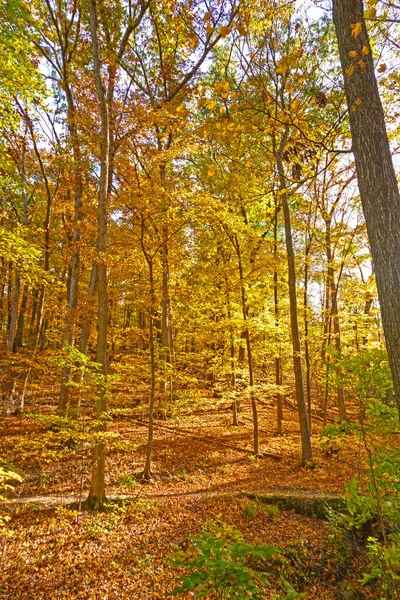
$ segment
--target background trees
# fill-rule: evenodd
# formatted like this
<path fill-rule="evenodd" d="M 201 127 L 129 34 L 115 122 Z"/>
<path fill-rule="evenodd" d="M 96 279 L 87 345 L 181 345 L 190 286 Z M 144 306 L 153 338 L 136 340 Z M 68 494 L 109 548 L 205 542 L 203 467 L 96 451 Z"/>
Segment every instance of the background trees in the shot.
<path fill-rule="evenodd" d="M 297 408 L 301 427 L 303 463 L 311 458 L 311 421 L 346 417 L 352 397 L 345 383 L 345 359 L 383 343 L 365 228 L 361 217 L 346 112 L 330 22 L 327 18 L 308 25 L 295 4 L 234 2 L 119 3 L 39 0 L 31 5 L 2 3 L 2 10 L 13 27 L 0 31 L 0 43 L 9 49 L 9 60 L 1 72 L 0 107 L 6 118 L 1 127 L 1 217 L 0 314 L 4 370 L 2 388 L 4 412 L 20 410 L 41 369 L 62 368 L 58 410 L 67 416 L 96 415 L 95 455 L 89 504 L 100 508 L 105 498 L 106 419 L 110 397 L 124 405 L 132 401 L 118 391 L 117 375 L 123 378 L 125 393 L 139 396 L 148 417 L 148 442 L 144 478 L 150 479 L 153 419 L 166 417 L 173 402 L 188 386 L 204 386 L 232 403 L 234 424 L 238 422 L 238 399 L 252 404 L 254 454 L 260 454 L 258 407 L 272 397 L 277 406 L 277 432 L 282 433 L 282 403 Z M 360 13 L 341 14 L 334 14 L 347 44 L 342 52 L 351 127 L 364 132 L 363 118 L 372 119 L 365 77 L 372 77 L 372 56 L 364 27 L 351 33 L 343 19 L 363 23 Z M 384 271 L 396 256 L 395 195 L 379 220 L 381 229 L 395 241 L 376 233 L 374 207 L 368 231 L 376 273 Z M 98 363 L 96 412 L 93 405 L 96 389 L 83 393 L 85 354 Z M 360 196 L 370 192 L 389 162 L 374 172 L 356 156 L 357 173 L 367 178 Z M 389 306 L 382 319 L 394 324 L 396 309 L 385 286 L 395 289 L 395 275 L 379 285 Z M 365 137 L 358 143 L 353 133 L 353 149 L 366 157 Z M 23 68 L 17 65 L 15 35 L 22 46 Z M 388 344 L 391 360 L 396 362 L 395 338 Z M 19 89 L 12 88 L 13 70 L 18 69 Z M 379 262 L 382 239 L 388 255 Z M 377 190 L 389 201 L 384 185 Z"/>

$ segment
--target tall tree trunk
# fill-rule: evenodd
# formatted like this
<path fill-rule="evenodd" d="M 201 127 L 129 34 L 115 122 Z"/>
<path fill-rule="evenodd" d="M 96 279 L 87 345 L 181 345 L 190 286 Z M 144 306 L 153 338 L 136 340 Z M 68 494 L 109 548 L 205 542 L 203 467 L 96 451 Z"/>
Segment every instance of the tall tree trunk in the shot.
<path fill-rule="evenodd" d="M 21 277 L 18 269 L 16 269 L 15 278 L 13 289 L 13 294 L 12 307 L 8 331 L 7 343 L 6 350 L 6 354 L 13 352 L 14 343 L 17 327 L 18 315 L 18 311 L 20 295 L 21 281 Z"/>
<path fill-rule="evenodd" d="M 143 475 L 144 481 L 150 481 L 151 477 L 151 471 L 153 444 L 154 415 L 155 393 L 156 382 L 155 363 L 154 317 L 155 313 L 155 293 L 153 267 L 153 260 L 146 255 L 149 269 L 150 295 L 150 305 L 149 334 L 150 354 L 151 376 L 151 390 L 149 408 L 148 439 L 147 442 L 145 463 Z"/>
<path fill-rule="evenodd" d="M 90 0 L 90 23 L 93 65 L 95 85 L 100 104 L 101 125 L 100 138 L 100 177 L 98 197 L 97 226 L 97 266 L 98 300 L 98 320 L 96 361 L 99 365 L 101 379 L 98 385 L 96 416 L 98 422 L 97 429 L 99 436 L 95 443 L 90 490 L 86 503 L 89 507 L 95 510 L 102 509 L 106 499 L 105 490 L 105 444 L 104 435 L 106 431 L 106 422 L 103 415 L 107 410 L 107 392 L 106 388 L 107 372 L 107 339 L 108 301 L 106 251 L 107 253 L 107 212 L 109 165 L 110 135 L 109 124 L 109 109 L 106 96 L 106 92 L 102 80 L 98 35 L 97 0 Z"/>
<path fill-rule="evenodd" d="M 339 281 L 336 286 L 335 280 L 334 259 L 334 254 L 332 250 L 331 233 L 331 216 L 329 215 L 325 220 L 325 246 L 327 262 L 327 284 L 329 288 L 330 306 L 329 318 L 330 320 L 330 327 L 329 329 L 337 355 L 335 361 L 340 358 L 341 350 L 340 327 L 337 296 L 338 298 L 338 289 Z M 340 419 L 346 419 L 345 394 L 343 386 L 339 384 L 336 388 L 337 400 L 337 405 Z M 326 368 L 329 368 L 328 363 Z"/>
<path fill-rule="evenodd" d="M 227 312 L 227 316 L 229 323 L 230 354 L 230 363 L 232 399 L 232 425 L 237 427 L 238 423 L 237 417 L 238 407 L 238 403 L 236 397 L 236 381 L 235 358 L 235 350 L 233 330 L 231 322 L 232 315 L 231 310 L 231 305 L 229 289 L 229 280 L 227 275 L 225 278 L 226 306 Z"/>
<path fill-rule="evenodd" d="M 28 289 L 26 285 L 24 285 L 23 290 L 21 304 L 19 312 L 16 332 L 13 347 L 13 352 L 17 352 L 20 347 L 21 349 L 23 343 L 25 316 L 27 304 L 28 294 Z"/>
<path fill-rule="evenodd" d="M 165 225 L 162 230 L 163 240 L 163 245 L 161 250 L 162 262 L 162 298 L 161 321 L 161 353 L 160 357 L 164 370 L 163 376 L 160 382 L 160 410 L 165 412 L 166 406 L 166 383 L 168 367 L 168 363 L 170 363 L 169 332 L 170 327 L 169 316 L 169 272 L 168 249 L 168 225 Z"/>
<path fill-rule="evenodd" d="M 258 416 L 257 403 L 254 388 L 254 371 L 250 333 L 248 325 L 248 310 L 246 294 L 242 259 L 241 255 L 240 244 L 236 234 L 233 236 L 233 244 L 237 254 L 240 282 L 241 303 L 244 326 L 243 334 L 245 338 L 246 344 L 248 362 L 249 384 L 252 410 L 253 424 L 253 441 L 254 455 L 259 456 L 259 431 Z"/>
<path fill-rule="evenodd" d="M 304 278 L 304 295 L 303 299 L 304 321 L 304 341 L 305 359 L 306 381 L 306 396 L 308 417 L 310 432 L 310 436 L 312 433 L 311 386 L 311 373 L 310 364 L 309 341 L 309 317 L 308 294 L 309 259 L 311 246 L 311 241 L 307 234 L 306 240 L 305 255 Z"/>
<path fill-rule="evenodd" d="M 278 203 L 275 197 L 274 239 L 274 307 L 276 332 L 275 341 L 276 345 L 275 362 L 275 383 L 278 388 L 276 395 L 277 417 L 277 433 L 282 436 L 283 406 L 283 400 L 281 391 L 280 391 L 282 383 L 282 365 L 279 335 L 279 321 L 280 317 L 279 310 L 278 269 Z"/>
<path fill-rule="evenodd" d="M 286 144 L 287 132 L 281 142 L 281 147 L 275 152 L 280 183 L 281 200 L 283 208 L 285 228 L 285 234 L 288 265 L 288 277 L 292 342 L 296 397 L 299 417 L 302 449 L 302 463 L 304 464 L 312 459 L 312 454 L 310 433 L 304 389 L 304 385 L 301 358 L 301 351 L 300 334 L 298 320 L 295 256 L 293 246 L 290 213 L 287 192 L 287 183 L 281 154 Z"/>
<path fill-rule="evenodd" d="M 400 419 L 400 218 L 400 195 L 388 140 L 384 115 L 374 71 L 374 64 L 366 26 L 363 16 L 364 8 L 362 0 L 333 0 L 333 20 L 335 25 L 346 94 L 359 188 L 375 270 L 376 281 L 389 360 L 393 381 L 398 414 Z M 360 23 L 362 28 L 358 36 L 354 36 L 354 25 Z M 353 51 L 357 53 L 356 58 L 352 58 Z"/>
<path fill-rule="evenodd" d="M 87 355 L 88 353 L 89 342 L 90 334 L 90 326 L 93 319 L 86 309 L 85 315 L 82 321 L 79 342 L 79 353 Z M 92 266 L 90 280 L 87 295 L 88 300 L 94 297 L 96 291 L 97 277 L 97 265 L 95 261 Z M 78 386 L 78 394 L 76 402 L 75 409 L 79 409 L 81 400 L 81 387 L 84 377 L 85 372 L 84 369 L 79 369 L 73 376 L 73 382 Z"/>
<path fill-rule="evenodd" d="M 74 225 L 72 241 L 72 252 L 70 268 L 69 286 L 67 292 L 67 311 L 64 342 L 65 346 L 73 346 L 74 342 L 74 332 L 76 320 L 76 312 L 78 300 L 80 257 L 80 250 L 82 207 L 83 182 L 82 177 L 82 159 L 76 123 L 75 105 L 71 88 L 69 82 L 66 66 L 64 68 L 64 84 L 67 100 L 67 108 L 68 124 L 72 147 L 74 164 L 73 172 L 74 178 Z M 64 367 L 62 370 L 58 410 L 62 412 L 68 411 L 71 399 L 71 387 L 68 385 L 72 379 L 71 367 Z"/>

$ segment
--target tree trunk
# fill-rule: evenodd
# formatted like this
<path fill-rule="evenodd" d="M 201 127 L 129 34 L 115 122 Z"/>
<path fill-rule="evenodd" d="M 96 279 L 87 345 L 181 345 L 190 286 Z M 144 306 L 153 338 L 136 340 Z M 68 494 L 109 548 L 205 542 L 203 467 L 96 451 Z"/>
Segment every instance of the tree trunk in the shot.
<path fill-rule="evenodd" d="M 311 386 L 311 371 L 310 364 L 309 341 L 309 325 L 308 288 L 309 258 L 311 245 L 311 241 L 307 233 L 305 255 L 304 278 L 304 295 L 303 299 L 304 319 L 304 340 L 305 358 L 306 380 L 306 394 L 308 418 L 310 431 L 310 436 L 312 433 Z"/>
<path fill-rule="evenodd" d="M 81 157 L 81 153 L 76 125 L 75 110 L 75 106 L 72 91 L 69 84 L 66 68 L 64 68 L 64 84 L 67 100 L 67 108 L 68 124 L 73 153 L 74 166 L 73 170 L 74 180 L 74 226 L 72 242 L 72 253 L 70 269 L 69 287 L 67 293 L 67 311 L 64 342 L 66 346 L 73 346 L 74 342 L 74 331 L 76 320 L 76 312 L 78 300 L 80 256 L 81 223 L 82 215 L 82 195 L 83 189 Z M 68 411 L 71 399 L 71 388 L 68 384 L 72 379 L 71 367 L 64 367 L 62 371 L 58 409 L 59 411 L 64 412 Z"/>
<path fill-rule="evenodd" d="M 305 464 L 312 459 L 312 454 L 310 434 L 305 396 L 301 357 L 301 349 L 296 290 L 296 271 L 292 235 L 290 213 L 288 199 L 286 191 L 287 185 L 281 153 L 286 143 L 285 137 L 283 138 L 280 149 L 275 152 L 280 182 L 281 199 L 283 208 L 285 228 L 285 232 L 288 266 L 288 277 L 291 327 L 296 396 L 299 418 L 301 435 L 302 453 L 302 463 Z"/>
<path fill-rule="evenodd" d="M 325 245 L 327 264 L 327 285 L 329 288 L 330 308 L 329 315 L 330 323 L 329 332 L 337 354 L 334 361 L 335 363 L 340 357 L 341 351 L 340 328 L 338 306 L 338 289 L 339 281 L 336 286 L 335 280 L 334 263 L 334 254 L 332 250 L 331 233 L 331 214 L 325 220 Z M 339 384 L 336 388 L 337 400 L 337 405 L 340 419 L 346 419 L 345 394 L 343 386 Z M 330 365 L 327 362 L 327 370 Z"/>
<path fill-rule="evenodd" d="M 22 347 L 23 343 L 24 330 L 25 314 L 27 305 L 28 293 L 28 289 L 26 285 L 24 285 L 18 319 L 17 326 L 13 347 L 13 352 L 18 352 L 18 349 Z"/>
<path fill-rule="evenodd" d="M 283 404 L 282 394 L 280 390 L 282 383 L 282 374 L 281 353 L 279 335 L 279 305 L 278 282 L 278 203 L 275 197 L 275 208 L 274 231 L 274 305 L 276 336 L 276 346 L 277 344 L 275 359 L 275 384 L 279 387 L 276 395 L 277 417 L 277 433 L 282 436 Z"/>
<path fill-rule="evenodd" d="M 400 195 L 393 164 L 386 128 L 383 109 L 375 76 L 373 59 L 365 22 L 363 18 L 364 7 L 362 0 L 333 0 L 333 18 L 336 31 L 345 87 L 359 188 L 375 270 L 376 281 L 381 309 L 382 319 L 398 412 L 400 420 L 400 229 Z M 358 36 L 354 36 L 354 24 L 361 23 L 361 30 Z M 352 52 L 357 52 L 356 59 L 351 57 Z"/>
<path fill-rule="evenodd" d="M 243 333 L 245 338 L 246 344 L 248 362 L 249 382 L 251 400 L 253 423 L 253 439 L 254 455 L 259 456 L 259 433 L 258 414 L 256 398 L 254 390 L 254 375 L 251 340 L 248 325 L 248 309 L 247 302 L 244 279 L 243 267 L 239 242 L 236 233 L 233 239 L 235 248 L 237 255 L 240 280 L 241 302 L 244 325 L 244 329 Z"/>
<path fill-rule="evenodd" d="M 152 259 L 148 259 L 150 287 L 150 312 L 149 335 L 150 352 L 151 374 L 151 390 L 149 410 L 148 437 L 146 451 L 145 467 L 144 468 L 143 477 L 144 481 L 150 481 L 151 477 L 152 452 L 153 448 L 154 411 L 156 378 L 155 368 L 155 355 L 154 332 L 155 297 L 153 266 Z"/>
<path fill-rule="evenodd" d="M 98 37 L 98 28 L 96 0 L 90 0 L 90 25 L 94 76 L 96 89 L 100 104 L 101 123 L 100 140 L 100 177 L 98 197 L 97 226 L 97 272 L 98 294 L 98 321 L 96 361 L 99 365 L 99 372 L 101 379 L 98 384 L 96 417 L 98 422 L 97 429 L 99 436 L 95 443 L 90 490 L 86 503 L 89 507 L 95 510 L 102 509 L 106 499 L 105 492 L 105 444 L 104 435 L 106 431 L 106 422 L 103 417 L 107 409 L 107 394 L 106 390 L 107 368 L 107 320 L 108 316 L 107 293 L 107 266 L 106 262 L 107 240 L 107 212 L 110 140 L 109 119 L 109 110 L 104 87 L 101 76 L 101 68 Z"/>

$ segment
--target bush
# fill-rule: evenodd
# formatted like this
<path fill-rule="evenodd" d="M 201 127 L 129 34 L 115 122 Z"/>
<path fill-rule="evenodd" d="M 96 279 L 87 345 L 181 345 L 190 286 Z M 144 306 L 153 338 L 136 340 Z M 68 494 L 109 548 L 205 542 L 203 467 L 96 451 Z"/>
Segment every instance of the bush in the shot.
<path fill-rule="evenodd" d="M 269 558 L 280 552 L 277 548 L 265 545 L 252 545 L 245 543 L 241 532 L 227 524 L 222 522 L 207 521 L 208 528 L 213 532 L 206 531 L 197 536 L 192 536 L 188 538 L 192 546 L 187 550 L 179 550 L 169 562 L 176 567 L 180 567 L 186 572 L 175 580 L 180 582 L 169 595 L 176 596 L 190 592 L 195 593 L 195 598 L 213 598 L 217 600 L 226 600 L 230 599 L 241 600 L 262 600 L 267 597 L 265 589 L 269 584 L 266 572 L 256 570 L 249 566 L 249 559 L 255 558 L 265 562 Z M 285 597 L 279 594 L 272 596 L 277 599 L 284 597 L 288 600 L 303 598 L 304 594 L 298 595 L 288 583 L 284 582 L 286 590 Z"/>

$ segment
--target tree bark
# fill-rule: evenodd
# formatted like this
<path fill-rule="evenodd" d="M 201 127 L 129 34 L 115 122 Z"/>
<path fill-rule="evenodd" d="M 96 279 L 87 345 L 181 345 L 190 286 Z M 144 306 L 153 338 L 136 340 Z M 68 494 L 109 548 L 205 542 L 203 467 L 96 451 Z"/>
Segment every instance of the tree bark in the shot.
<path fill-rule="evenodd" d="M 100 138 L 100 177 L 98 197 L 97 226 L 97 272 L 98 294 L 98 322 L 96 359 L 101 377 L 97 392 L 97 406 L 96 411 L 98 438 L 95 443 L 90 490 L 87 502 L 88 507 L 97 510 L 102 509 L 106 499 L 105 492 L 105 441 L 106 423 L 103 417 L 107 409 L 107 394 L 106 389 L 107 367 L 107 335 L 108 301 L 106 252 L 107 248 L 107 210 L 110 142 L 109 111 L 105 90 L 101 76 L 101 68 L 98 37 L 97 0 L 90 0 L 90 24 L 95 85 L 100 104 L 101 125 Z"/>
<path fill-rule="evenodd" d="M 287 131 L 281 142 L 281 148 L 275 150 L 278 171 L 280 183 L 280 190 L 284 216 L 285 232 L 288 266 L 288 278 L 290 309 L 291 330 L 293 351 L 293 358 L 295 381 L 295 390 L 299 417 L 302 449 L 302 463 L 305 464 L 312 459 L 312 454 L 310 433 L 305 396 L 301 357 L 301 347 L 298 317 L 296 282 L 296 270 L 292 236 L 290 213 L 288 198 L 286 190 L 287 184 L 281 153 L 286 144 Z"/>
<path fill-rule="evenodd" d="M 400 418 L 400 236 L 400 195 L 393 164 L 386 128 L 385 120 L 374 70 L 374 66 L 368 34 L 363 16 L 364 8 L 362 0 L 333 0 L 333 20 L 335 25 L 349 113 L 351 131 L 360 195 L 375 269 L 375 273 L 382 318 L 398 413 Z M 354 24 L 361 24 L 359 35 L 355 36 Z M 352 58 L 350 53 L 357 52 L 356 58 Z"/>
<path fill-rule="evenodd" d="M 341 350 L 340 327 L 338 305 L 338 288 L 339 282 L 335 284 L 334 257 L 334 252 L 332 251 L 331 228 L 331 222 L 332 214 L 326 216 L 325 221 L 325 246 L 327 262 L 327 285 L 329 288 L 330 308 L 329 317 L 330 321 L 329 332 L 337 354 L 335 358 L 335 362 L 340 358 Z M 346 419 L 345 394 L 343 386 L 339 384 L 336 389 L 337 395 L 337 403 L 340 419 Z M 327 368 L 330 366 L 327 363 Z"/>
<path fill-rule="evenodd" d="M 280 317 L 279 310 L 278 269 L 278 203 L 275 197 L 274 239 L 274 309 L 276 333 L 276 346 L 277 344 L 275 359 L 275 383 L 278 388 L 276 396 L 277 416 L 277 433 L 282 436 L 283 406 L 282 394 L 280 390 L 280 386 L 282 385 L 282 365 L 280 344 L 279 337 L 279 321 Z"/>
<path fill-rule="evenodd" d="M 257 403 L 254 388 L 254 371 L 250 333 L 248 325 L 248 309 L 245 286 L 243 266 L 239 241 L 236 235 L 230 240 L 232 241 L 237 254 L 240 282 L 241 302 L 244 327 L 243 333 L 245 338 L 246 344 L 248 362 L 249 382 L 252 411 L 253 423 L 253 439 L 254 455 L 259 456 L 259 431 L 258 416 Z"/>

